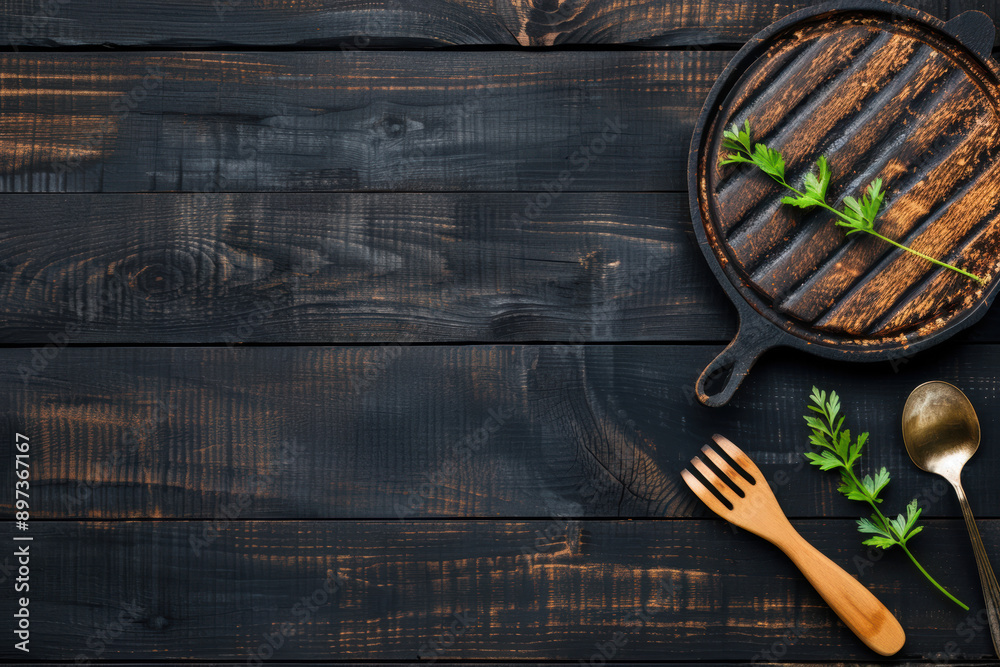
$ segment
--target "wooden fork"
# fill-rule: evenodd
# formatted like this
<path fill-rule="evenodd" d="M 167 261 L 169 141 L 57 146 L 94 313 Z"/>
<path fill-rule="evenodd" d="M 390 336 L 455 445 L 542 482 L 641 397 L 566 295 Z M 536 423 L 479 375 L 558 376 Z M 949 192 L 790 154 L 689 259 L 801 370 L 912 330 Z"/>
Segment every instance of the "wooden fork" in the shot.
<path fill-rule="evenodd" d="M 749 481 L 735 469 L 717 452 L 707 445 L 702 448 L 703 454 L 741 491 L 742 497 L 699 457 L 692 458 L 691 463 L 733 508 L 729 508 L 687 468 L 680 473 L 686 484 L 711 510 L 732 523 L 773 543 L 787 555 L 840 618 L 866 645 L 879 654 L 889 656 L 898 652 L 905 642 L 905 633 L 898 621 L 880 601 L 859 582 L 802 538 L 786 518 L 762 473 L 746 454 L 723 436 L 713 435 L 714 442 L 754 481 Z"/>

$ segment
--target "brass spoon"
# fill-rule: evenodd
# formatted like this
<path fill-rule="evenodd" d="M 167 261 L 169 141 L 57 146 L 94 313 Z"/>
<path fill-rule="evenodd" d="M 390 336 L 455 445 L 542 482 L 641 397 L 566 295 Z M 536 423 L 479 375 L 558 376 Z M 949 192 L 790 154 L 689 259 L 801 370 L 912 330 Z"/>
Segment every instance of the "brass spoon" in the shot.
<path fill-rule="evenodd" d="M 902 422 L 903 437 L 908 454 L 915 465 L 925 471 L 937 474 L 952 484 L 957 494 L 972 544 L 983 588 L 994 650 L 1000 655 L 1000 589 L 986 553 L 974 518 L 960 480 L 963 467 L 980 446 L 980 425 L 974 408 L 963 392 L 951 384 L 940 381 L 931 381 L 920 385 L 911 392 L 903 409 Z"/>

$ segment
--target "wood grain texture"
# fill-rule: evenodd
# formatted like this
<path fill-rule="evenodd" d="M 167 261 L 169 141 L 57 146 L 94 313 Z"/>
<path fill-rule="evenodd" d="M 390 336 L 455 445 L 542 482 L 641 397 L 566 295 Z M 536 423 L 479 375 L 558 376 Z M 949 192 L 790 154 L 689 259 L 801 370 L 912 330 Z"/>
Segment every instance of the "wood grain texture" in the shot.
<path fill-rule="evenodd" d="M 556 528 L 546 521 L 492 522 L 234 522 L 223 527 L 197 552 L 191 545 L 205 527 L 201 522 L 35 522 L 31 564 L 46 574 L 32 587 L 33 659 L 72 659 L 81 654 L 92 659 L 100 646 L 100 659 L 161 660 L 185 658 L 247 660 L 271 635 L 279 648 L 260 656 L 288 660 L 415 660 L 459 619 L 455 640 L 439 655 L 442 660 L 589 660 L 603 643 L 622 633 L 612 655 L 620 660 L 753 660 L 777 643 L 787 660 L 870 659 L 870 652 L 836 618 L 791 563 L 767 542 L 715 520 L 644 522 L 589 521 Z M 900 659 L 931 660 L 954 644 L 955 658 L 980 659 L 990 656 L 989 638 L 968 628 L 967 613 L 943 599 L 901 555 L 889 553 L 864 572 L 863 582 L 911 629 Z M 961 521 L 932 521 L 928 529 L 942 536 L 935 548 L 922 551 L 925 566 L 972 601 L 972 620 L 980 607 L 971 599 L 977 584 Z M 865 554 L 852 544 L 853 521 L 797 521 L 797 528 L 824 553 L 848 567 Z M 983 538 L 989 549 L 1000 549 L 1000 522 L 982 521 Z M 96 639 L 100 630 L 124 615 L 126 622 L 111 642 Z M 12 657 L 9 643 L 0 649 L 3 658 Z"/>
<path fill-rule="evenodd" d="M 392 342 L 681 340 L 730 335 L 735 325 L 730 308 L 693 243 L 686 197 L 672 194 L 568 193 L 539 200 L 538 193 L 486 194 L 234 194 L 188 195 L 167 193 L 152 195 L 0 195 L 0 311 L 0 342 L 46 345 L 52 336 L 80 343 Z"/>
<path fill-rule="evenodd" d="M 714 520 L 678 483 L 677 471 L 712 431 L 723 430 L 755 457 L 800 531 L 877 591 L 913 633 L 901 659 L 929 664 L 948 658 L 992 665 L 989 644 L 898 555 L 867 553 L 853 527 L 859 507 L 835 495 L 835 478 L 799 465 L 800 411 L 812 382 L 842 391 L 850 417 L 873 432 L 868 465 L 889 467 L 894 477 L 886 504 L 896 508 L 918 495 L 932 520 L 915 545 L 931 572 L 978 609 L 974 571 L 954 498 L 908 464 L 897 433 L 898 411 L 910 386 L 938 377 L 961 384 L 979 406 L 995 403 L 1000 347 L 967 341 L 1000 342 L 1000 312 L 947 349 L 870 367 L 844 366 L 780 352 L 767 355 L 740 396 L 724 410 L 705 409 L 693 399 L 694 376 L 719 349 L 710 345 L 544 346 L 537 342 L 723 341 L 733 336 L 734 316 L 691 241 L 685 196 L 686 155 L 694 117 L 736 44 L 803 3 L 485 0 L 270 2 L 264 0 L 55 2 L 0 1 L 0 38 L 11 48 L 120 48 L 114 53 L 6 53 L 0 60 L 0 223 L 0 426 L 32 437 L 33 660 L 163 662 L 175 659 L 301 664 L 428 661 L 428 648 L 463 610 L 474 620 L 439 658 L 484 667 L 502 660 L 602 662 L 598 648 L 625 633 L 611 660 L 620 666 L 870 659 L 789 563 L 767 544 Z M 1000 489 L 993 482 L 1000 455 L 984 446 L 965 475 L 991 553 L 1000 548 Z M 295 607 L 333 575 L 338 589 L 313 611 Z M 10 512 L 10 458 L 0 459 L 0 509 Z M 251 347 L 239 343 L 397 343 L 346 347 Z M 984 442 L 1000 436 L 1000 418 L 982 409 Z M 963 3 L 934 1 L 921 5 L 945 18 Z M 134 344 L 222 344 L 214 347 L 76 347 Z M 552 46 L 599 47 L 542 53 L 519 48 Z M 655 612 L 647 624 L 627 620 L 643 607 Z M 664 577 L 672 586 L 661 606 L 656 589 Z M 0 556 L 0 582 L 10 576 L 9 556 Z M 21 661 L 7 642 L 0 660 Z M 212 48 L 232 53 L 146 50 Z M 260 47 L 302 51 L 246 53 Z"/>
<path fill-rule="evenodd" d="M 253 46 L 341 49 L 495 45 L 499 46 L 610 45 L 714 47 L 744 42 L 776 19 L 811 4 L 802 0 L 763 3 L 746 0 L 683 0 L 675 3 L 646 0 L 591 0 L 548 2 L 540 0 L 436 0 L 423 2 L 335 0 L 281 3 L 258 0 L 235 0 L 148 2 L 117 0 L 98 3 L 58 2 L 41 6 L 28 0 L 4 0 L 0 5 L 0 40 L 13 47 L 92 46 L 191 48 Z M 989 0 L 921 0 L 905 3 L 946 19 L 970 7 L 1000 17 L 996 2 Z"/>
<path fill-rule="evenodd" d="M 67 334 L 71 344 L 158 343 L 377 343 L 547 341 L 572 343 L 626 341 L 725 342 L 735 335 L 735 313 L 712 277 L 693 241 L 686 197 L 680 194 L 566 193 L 539 207 L 539 193 L 481 194 L 162 194 L 0 195 L 0 294 L 0 342 L 45 345 Z M 1000 343 L 1000 311 L 993 310 L 962 339 Z"/>
<path fill-rule="evenodd" d="M 0 191 L 47 192 L 430 191 L 684 191 L 689 140 L 697 112 L 730 52 L 365 52 L 61 54 L 7 54 L 0 58 Z"/>
<path fill-rule="evenodd" d="M 679 472 L 713 433 L 723 433 L 747 452 L 773 483 L 780 504 L 791 517 L 857 517 L 862 509 L 836 494 L 837 476 L 806 467 L 801 456 L 808 435 L 801 419 L 812 384 L 842 393 L 850 428 L 872 432 L 863 470 L 888 469 L 893 477 L 885 506 L 899 509 L 916 496 L 930 517 L 960 517 L 958 505 L 944 481 L 917 470 L 906 456 L 899 430 L 901 408 L 912 386 L 933 378 L 960 385 L 979 410 L 984 443 L 1000 441 L 1000 416 L 988 409 L 1000 396 L 1000 346 L 966 345 L 873 365 L 837 364 L 786 351 L 768 353 L 736 399 L 725 408 L 704 408 L 693 398 L 693 379 L 718 350 L 717 346 L 435 346 L 212 348 L 90 348 L 5 350 L 0 381 L 0 412 L 6 428 L 39 441 L 32 478 L 33 514 L 40 518 L 172 518 L 233 519 L 270 518 L 587 517 L 702 517 L 710 515 L 680 482 Z M 1000 489 L 993 481 L 1000 459 L 1000 449 L 983 445 L 965 471 L 965 484 L 978 517 L 998 517 Z M 9 458 L 0 463 L 0 507 L 10 512 L 14 479 Z"/>

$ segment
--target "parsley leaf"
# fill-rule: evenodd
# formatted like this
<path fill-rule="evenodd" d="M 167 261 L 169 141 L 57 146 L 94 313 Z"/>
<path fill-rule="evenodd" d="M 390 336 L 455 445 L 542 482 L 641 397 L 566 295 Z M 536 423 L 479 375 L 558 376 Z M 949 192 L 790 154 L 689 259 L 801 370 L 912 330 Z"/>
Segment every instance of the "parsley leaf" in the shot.
<path fill-rule="evenodd" d="M 884 197 L 884 192 L 881 191 L 882 179 L 877 179 L 868 186 L 866 193 L 860 201 L 850 196 L 844 198 L 845 208 L 844 213 L 849 220 L 837 220 L 836 224 L 840 226 L 849 227 L 848 235 L 861 231 L 871 233 L 874 228 L 874 222 Z"/>
<path fill-rule="evenodd" d="M 735 122 L 731 130 L 727 130 L 723 132 L 723 149 L 741 152 L 752 153 L 751 142 L 751 133 L 749 120 L 746 120 L 742 130 Z"/>
<path fill-rule="evenodd" d="M 826 193 L 831 177 L 831 173 L 825 156 L 821 156 L 817 162 L 818 175 L 813 170 L 807 173 L 804 183 L 805 193 L 796 197 L 787 196 L 781 199 L 783 203 L 803 208 L 810 208 L 814 206 L 826 206 Z"/>
<path fill-rule="evenodd" d="M 773 150 L 762 144 L 756 144 L 752 158 L 753 162 L 763 171 L 781 182 L 784 182 L 785 166 L 783 157 L 780 152 Z"/>
<path fill-rule="evenodd" d="M 859 532 L 866 534 L 872 534 L 876 536 L 864 540 L 862 543 L 869 546 L 875 546 L 885 549 L 892 547 L 896 544 L 895 538 L 888 532 L 879 525 L 880 521 L 877 516 L 873 515 L 871 519 L 861 518 L 857 520 L 858 528 Z"/>

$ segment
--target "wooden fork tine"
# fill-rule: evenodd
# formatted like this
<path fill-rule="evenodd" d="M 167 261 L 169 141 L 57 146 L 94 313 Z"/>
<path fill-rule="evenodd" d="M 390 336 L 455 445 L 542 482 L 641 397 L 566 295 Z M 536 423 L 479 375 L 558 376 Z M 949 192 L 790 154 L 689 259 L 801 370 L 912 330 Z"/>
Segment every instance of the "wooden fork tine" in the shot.
<path fill-rule="evenodd" d="M 724 516 L 731 511 L 696 477 L 687 469 L 681 470 L 681 476 L 683 480 L 696 496 L 712 511 L 721 516 Z"/>
<path fill-rule="evenodd" d="M 732 465 L 719 455 L 711 446 L 704 445 L 701 451 L 706 456 L 729 478 L 734 485 L 745 492 L 749 482 L 736 471 L 733 469 Z"/>
<path fill-rule="evenodd" d="M 733 460 L 738 465 L 753 478 L 756 482 L 760 482 L 764 481 L 764 477 L 760 470 L 746 454 L 733 443 L 723 436 L 716 434 L 712 436 L 716 444 L 724 450 Z"/>
<path fill-rule="evenodd" d="M 717 473 L 713 470 L 697 456 L 690 461 L 694 466 L 703 476 L 708 482 L 712 484 L 722 497 L 734 504 L 741 499 L 734 490 L 730 487 L 719 477 Z"/>

